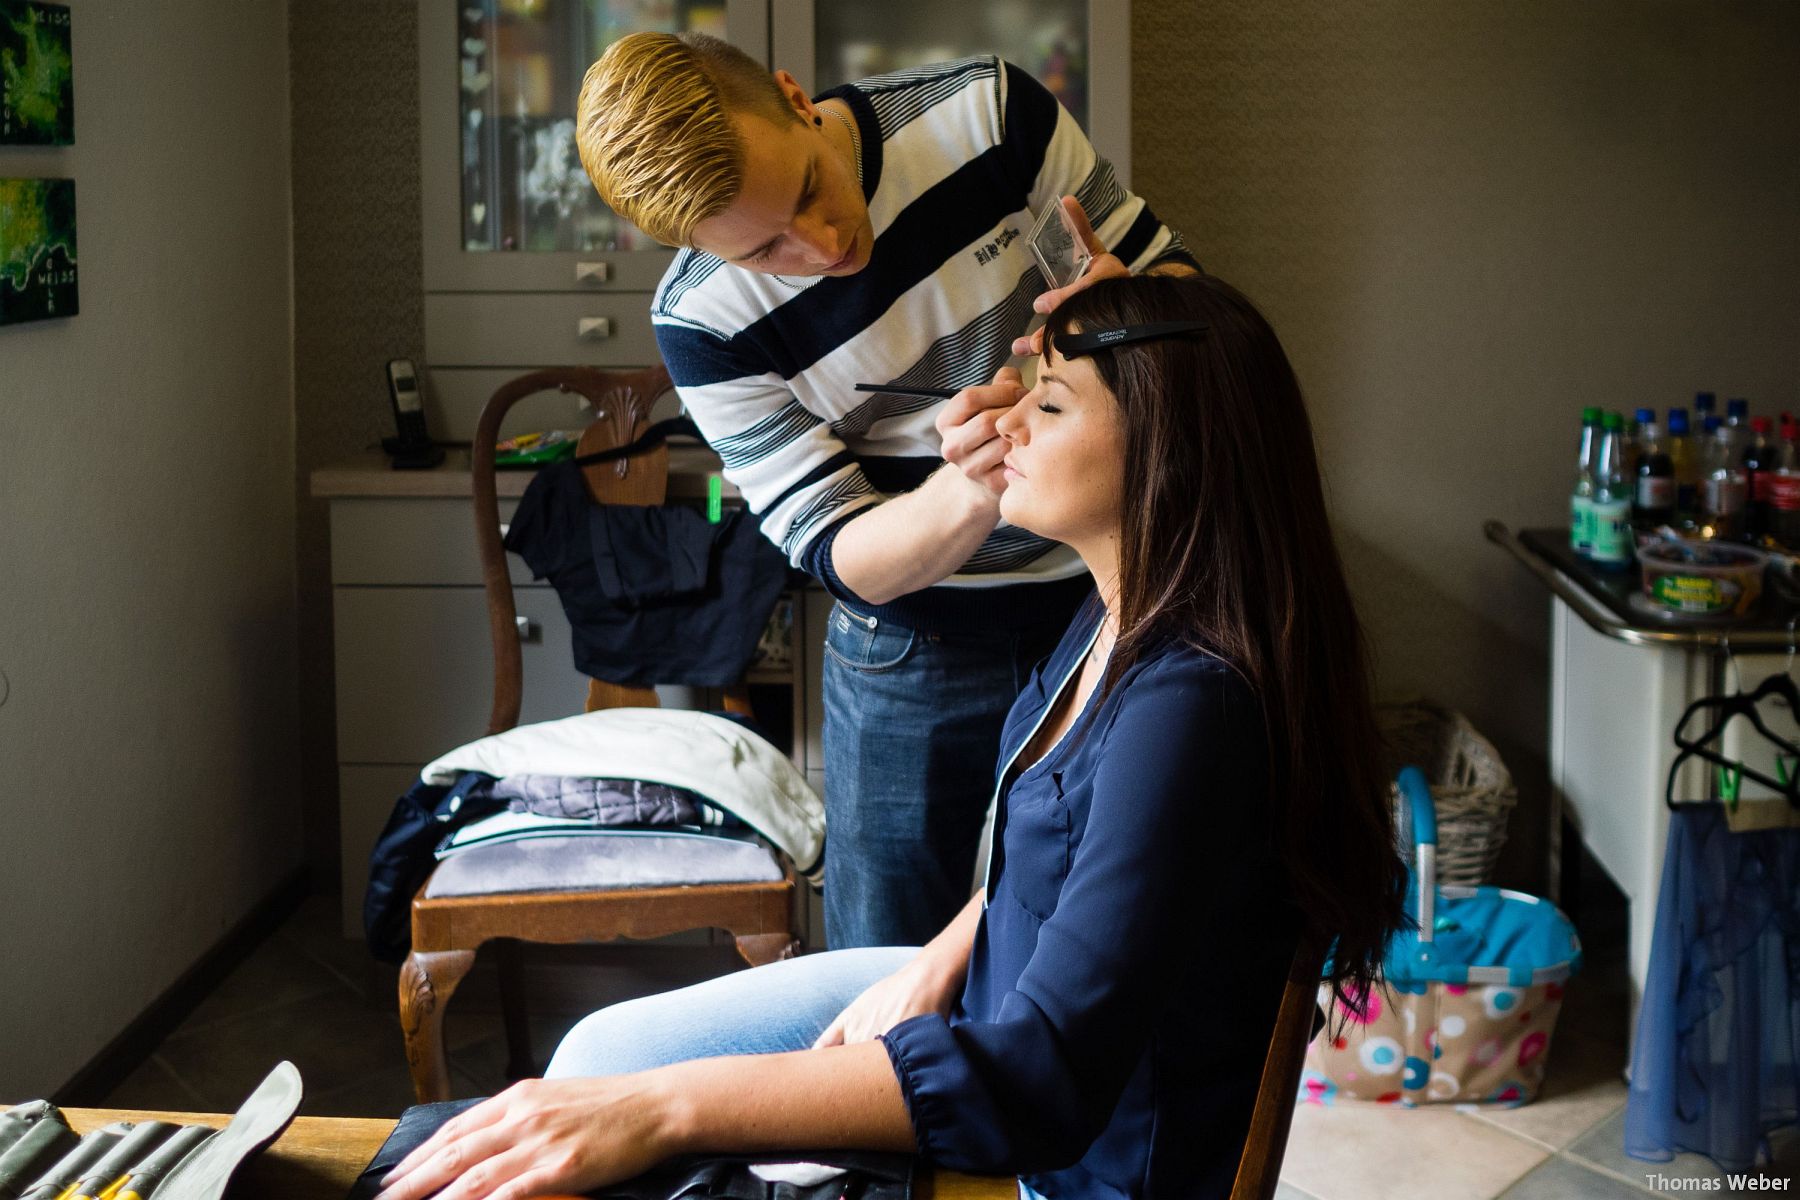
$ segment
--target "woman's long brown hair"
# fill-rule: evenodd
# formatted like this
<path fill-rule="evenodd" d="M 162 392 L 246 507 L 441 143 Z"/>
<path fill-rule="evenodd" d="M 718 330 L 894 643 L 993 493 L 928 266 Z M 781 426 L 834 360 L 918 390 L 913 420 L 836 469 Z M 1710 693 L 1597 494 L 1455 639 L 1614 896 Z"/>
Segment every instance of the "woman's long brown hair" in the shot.
<path fill-rule="evenodd" d="M 1248 299 L 1215 277 L 1142 276 L 1099 282 L 1064 301 L 1050 316 L 1047 337 L 1161 321 L 1204 321 L 1206 331 L 1097 350 L 1090 359 L 1118 402 L 1125 433 L 1118 591 L 1120 635 L 1110 657 L 1105 686 L 1108 691 L 1150 646 L 1171 637 L 1223 658 L 1243 675 L 1259 699 L 1266 723 L 1276 846 L 1297 906 L 1316 936 L 1335 939 L 1326 976 L 1341 1004 L 1356 1008 L 1377 980 L 1388 940 L 1404 921 L 1405 868 L 1397 854 L 1389 785 L 1373 714 L 1365 646 L 1331 532 L 1310 425 L 1295 374 L 1273 330 Z"/>

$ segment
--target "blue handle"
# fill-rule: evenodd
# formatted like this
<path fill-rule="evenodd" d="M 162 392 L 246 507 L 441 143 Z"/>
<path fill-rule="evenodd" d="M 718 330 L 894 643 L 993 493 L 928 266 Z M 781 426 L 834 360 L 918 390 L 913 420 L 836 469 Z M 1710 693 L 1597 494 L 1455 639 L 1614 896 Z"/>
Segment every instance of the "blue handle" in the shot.
<path fill-rule="evenodd" d="M 1398 786 L 1409 807 L 1415 845 L 1436 845 L 1437 841 L 1435 817 L 1435 810 L 1426 778 L 1417 767 L 1409 766 L 1401 769 L 1397 780 Z"/>

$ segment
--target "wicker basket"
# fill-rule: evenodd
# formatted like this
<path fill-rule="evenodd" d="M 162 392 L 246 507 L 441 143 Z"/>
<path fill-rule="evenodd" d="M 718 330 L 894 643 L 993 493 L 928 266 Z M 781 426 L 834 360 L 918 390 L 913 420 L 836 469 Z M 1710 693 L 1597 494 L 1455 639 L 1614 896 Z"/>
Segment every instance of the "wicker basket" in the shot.
<path fill-rule="evenodd" d="M 1388 746 L 1390 777 L 1406 764 L 1419 767 L 1429 782 L 1436 807 L 1438 827 L 1437 874 L 1440 883 L 1474 885 L 1488 884 L 1505 840 L 1508 817 L 1517 800 L 1517 789 L 1493 745 L 1480 735 L 1462 714 L 1423 700 L 1377 707 L 1377 720 Z M 1404 813 L 1397 785 L 1393 790 L 1397 812 Z"/>

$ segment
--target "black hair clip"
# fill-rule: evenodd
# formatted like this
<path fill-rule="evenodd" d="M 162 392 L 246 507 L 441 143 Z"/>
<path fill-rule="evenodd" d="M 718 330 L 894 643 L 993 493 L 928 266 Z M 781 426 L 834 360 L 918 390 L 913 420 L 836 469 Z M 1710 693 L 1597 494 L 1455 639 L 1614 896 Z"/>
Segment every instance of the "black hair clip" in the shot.
<path fill-rule="evenodd" d="M 1074 358 L 1092 354 L 1097 350 L 1187 333 L 1202 332 L 1208 328 L 1207 323 L 1190 321 L 1167 321 L 1128 326 L 1114 329 L 1066 334 L 1052 338 L 1055 350 L 1065 358 Z"/>

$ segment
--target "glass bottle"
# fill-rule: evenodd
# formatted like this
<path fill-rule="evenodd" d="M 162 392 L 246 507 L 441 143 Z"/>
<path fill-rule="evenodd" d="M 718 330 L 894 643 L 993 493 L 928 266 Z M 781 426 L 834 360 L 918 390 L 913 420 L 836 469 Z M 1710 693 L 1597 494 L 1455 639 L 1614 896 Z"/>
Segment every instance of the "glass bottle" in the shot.
<path fill-rule="evenodd" d="M 1591 520 L 1594 489 L 1594 470 L 1601 434 L 1601 410 L 1593 405 L 1582 409 L 1582 427 L 1576 478 L 1570 499 L 1570 544 L 1577 554 L 1585 557 L 1591 550 Z"/>
<path fill-rule="evenodd" d="M 1635 557 L 1631 522 L 1632 482 L 1624 467 L 1624 419 L 1621 413 L 1609 412 L 1603 417 L 1601 442 L 1594 477 L 1594 488 L 1591 511 L 1590 559 L 1597 567 L 1618 572 L 1629 567 Z"/>

